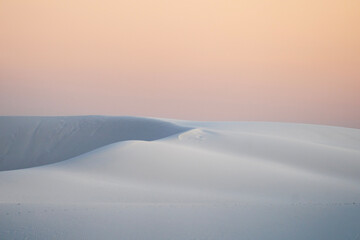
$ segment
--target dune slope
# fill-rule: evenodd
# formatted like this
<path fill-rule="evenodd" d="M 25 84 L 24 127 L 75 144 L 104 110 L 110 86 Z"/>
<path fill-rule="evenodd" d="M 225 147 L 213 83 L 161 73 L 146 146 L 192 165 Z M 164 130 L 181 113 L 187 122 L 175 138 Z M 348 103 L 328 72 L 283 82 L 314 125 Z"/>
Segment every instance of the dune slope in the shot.
<path fill-rule="evenodd" d="M 1 162 L 0 181 L 0 238 L 13 239 L 240 239 L 357 239 L 360 235 L 360 130 L 339 127 L 278 123 L 216 122 L 196 122 L 125 117 L 99 117 L 20 118 L 2 118 L 1 151 L 6 160 Z M 18 170 L 3 171 L 12 167 Z"/>
<path fill-rule="evenodd" d="M 128 140 L 142 140 L 151 141 L 166 137 L 179 132 L 187 130 L 188 128 L 178 126 L 174 124 L 158 120 L 132 117 L 116 117 L 90 116 L 80 117 L 74 116 L 72 117 L 0 117 L 0 170 L 11 170 L 32 167 L 62 161 L 79 155 L 109 144 L 116 142 Z"/>

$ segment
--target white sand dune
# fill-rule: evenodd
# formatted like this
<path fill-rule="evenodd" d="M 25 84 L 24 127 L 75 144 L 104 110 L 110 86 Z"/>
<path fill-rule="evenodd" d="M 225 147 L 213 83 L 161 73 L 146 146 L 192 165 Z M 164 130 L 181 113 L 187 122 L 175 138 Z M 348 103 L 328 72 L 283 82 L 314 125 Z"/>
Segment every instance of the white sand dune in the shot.
<path fill-rule="evenodd" d="M 0 239 L 217 239 L 360 239 L 360 130 L 336 127 L 299 124 L 242 122 L 200 122 L 124 117 L 84 116 L 84 117 L 0 117 L 0 212 Z"/>
<path fill-rule="evenodd" d="M 7 170 L 18 169 L 37 166 L 63 161 L 106 145 L 116 142 L 131 140 L 143 140 L 150 141 L 159 139 L 177 133 L 187 130 L 188 128 L 178 126 L 168 122 L 152 119 L 148 119 L 132 117 L 114 117 L 92 116 L 80 117 L 74 116 L 72 117 L 0 117 L 0 125 L 1 129 L 0 136 L 0 170 Z"/>

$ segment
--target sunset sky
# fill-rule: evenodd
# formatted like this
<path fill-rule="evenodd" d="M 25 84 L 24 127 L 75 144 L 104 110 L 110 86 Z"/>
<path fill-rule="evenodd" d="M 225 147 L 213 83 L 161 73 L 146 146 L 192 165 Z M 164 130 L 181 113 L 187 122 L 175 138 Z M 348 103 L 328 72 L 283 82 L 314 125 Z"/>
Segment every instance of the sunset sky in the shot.
<path fill-rule="evenodd" d="M 196 120 L 265 121 L 298 122 L 343 126 L 360 128 L 360 0 L 138 0 L 134 1 L 110 0 L 0 0 L 0 115 L 133 115 Z"/>

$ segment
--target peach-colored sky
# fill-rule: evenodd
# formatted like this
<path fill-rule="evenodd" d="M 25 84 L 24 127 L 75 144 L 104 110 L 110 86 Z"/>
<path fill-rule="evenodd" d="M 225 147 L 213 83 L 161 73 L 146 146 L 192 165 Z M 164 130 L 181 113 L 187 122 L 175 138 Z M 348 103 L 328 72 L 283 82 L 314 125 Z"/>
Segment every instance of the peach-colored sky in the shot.
<path fill-rule="evenodd" d="M 133 1 L 109 0 L 0 0 L 0 115 L 73 115 L 96 114 L 149 116 L 201 120 L 279 121 L 327 124 L 360 128 L 360 0 L 141 0 Z"/>

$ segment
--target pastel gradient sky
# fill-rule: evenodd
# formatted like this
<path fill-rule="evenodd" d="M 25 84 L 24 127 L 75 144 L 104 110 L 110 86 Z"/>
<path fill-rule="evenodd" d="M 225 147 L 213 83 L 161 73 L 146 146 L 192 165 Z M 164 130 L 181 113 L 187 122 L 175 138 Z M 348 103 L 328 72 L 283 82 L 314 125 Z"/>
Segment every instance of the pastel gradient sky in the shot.
<path fill-rule="evenodd" d="M 334 125 L 360 128 L 360 0 L 138 0 L 134 1 L 110 0 L 0 0 L 0 115 L 83 115 L 94 114 L 147 116 L 199 120 L 265 121 L 297 122 Z"/>

